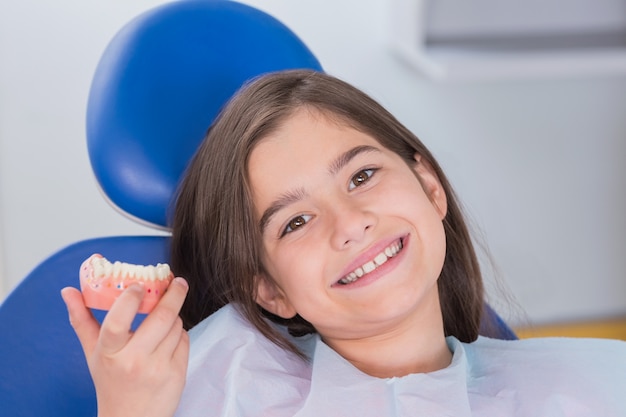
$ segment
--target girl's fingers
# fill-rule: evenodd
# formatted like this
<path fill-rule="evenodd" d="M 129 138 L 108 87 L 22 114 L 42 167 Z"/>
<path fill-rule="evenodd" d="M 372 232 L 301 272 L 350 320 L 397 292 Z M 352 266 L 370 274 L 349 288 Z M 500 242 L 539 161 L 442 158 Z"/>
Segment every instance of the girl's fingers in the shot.
<path fill-rule="evenodd" d="M 124 290 L 115 301 L 103 321 L 100 332 L 100 346 L 103 354 L 113 354 L 124 348 L 132 336 L 131 327 L 133 321 L 137 313 L 144 295 L 144 287 L 139 284 L 133 284 Z"/>
<path fill-rule="evenodd" d="M 91 312 L 85 305 L 82 295 L 78 289 L 70 287 L 61 289 L 61 295 L 66 305 L 68 311 L 70 323 L 74 330 L 80 342 L 86 356 L 89 356 L 96 346 L 98 339 L 100 330 L 100 326 L 98 322 L 93 316 Z"/>
<path fill-rule="evenodd" d="M 178 361 L 179 365 L 184 366 L 185 370 L 187 368 L 190 345 L 189 334 L 184 329 L 181 335 L 180 340 L 173 355 L 174 359 Z"/>
<path fill-rule="evenodd" d="M 189 353 L 190 347 L 189 336 L 187 332 L 183 330 L 180 336 L 179 341 L 172 355 L 172 361 L 176 367 L 176 369 L 180 369 L 184 371 L 183 372 L 182 379 L 185 380 L 188 366 Z"/>
<path fill-rule="evenodd" d="M 171 359 L 178 346 L 181 342 L 184 333 L 186 333 L 182 325 L 182 319 L 179 318 L 175 321 L 167 334 L 156 347 L 154 352 L 157 356 L 169 359 Z"/>
<path fill-rule="evenodd" d="M 151 352 L 155 351 L 167 336 L 175 325 L 182 329 L 179 313 L 188 291 L 188 283 L 182 278 L 175 278 L 170 284 L 165 294 L 153 310 L 144 320 L 137 330 L 131 342 L 135 348 Z"/>

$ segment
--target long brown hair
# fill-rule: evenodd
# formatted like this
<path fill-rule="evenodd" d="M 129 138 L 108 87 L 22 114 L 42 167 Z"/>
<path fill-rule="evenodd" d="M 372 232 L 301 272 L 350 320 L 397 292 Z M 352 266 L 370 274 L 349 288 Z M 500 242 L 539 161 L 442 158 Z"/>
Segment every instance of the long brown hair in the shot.
<path fill-rule="evenodd" d="M 446 193 L 448 210 L 444 220 L 447 247 L 445 259 L 438 285 L 446 335 L 452 335 L 465 342 L 477 339 L 483 308 L 483 285 L 479 266 L 470 235 L 456 195 L 437 161 L 420 140 L 377 102 L 358 89 L 338 79 L 323 73 L 306 70 L 291 70 L 264 75 L 247 84 L 228 103 L 212 126 L 189 166 L 178 193 L 172 225 L 171 262 L 174 271 L 188 280 L 191 289 L 181 312 L 186 328 L 190 328 L 227 303 L 234 303 L 246 318 L 266 336 L 278 344 L 297 353 L 297 349 L 268 323 L 268 318 L 287 326 L 292 334 L 298 335 L 315 332 L 314 328 L 298 315 L 290 320 L 280 319 L 262 310 L 256 303 L 256 288 L 254 277 L 264 270 L 261 261 L 261 239 L 258 221 L 255 217 L 247 171 L 248 159 L 256 144 L 275 130 L 296 110 L 303 106 L 314 108 L 372 137 L 412 165 L 415 152 L 433 168 Z"/>

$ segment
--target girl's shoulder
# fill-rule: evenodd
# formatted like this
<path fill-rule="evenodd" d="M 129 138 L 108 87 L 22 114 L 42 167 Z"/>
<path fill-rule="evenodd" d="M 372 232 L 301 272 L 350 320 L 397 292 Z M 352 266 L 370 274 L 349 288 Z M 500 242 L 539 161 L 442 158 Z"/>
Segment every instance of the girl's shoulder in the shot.
<path fill-rule="evenodd" d="M 626 366 L 626 361 L 622 360 L 626 357 L 626 341 L 610 339 L 587 338 L 548 337 L 521 339 L 517 340 L 505 340 L 493 339 L 481 336 L 474 343 L 464 344 L 468 355 L 474 360 L 486 359 L 490 361 L 499 360 L 507 361 L 518 358 L 537 362 L 546 361 L 554 363 L 564 363 L 570 365 L 598 365 L 616 360 L 622 365 Z"/>
<path fill-rule="evenodd" d="M 311 375 L 311 367 L 309 363 L 286 351 L 267 339 L 241 315 L 235 305 L 226 305 L 190 330 L 190 348 L 187 381 L 179 407 L 177 416 L 199 415 L 207 410 L 212 410 L 213 415 L 231 415 L 235 410 L 237 415 L 255 415 L 259 409 L 283 409 L 288 416 L 291 407 L 297 407 L 308 393 Z"/>
<path fill-rule="evenodd" d="M 242 315 L 235 304 L 228 304 L 217 311 L 189 330 L 190 342 L 190 357 L 202 356 L 208 353 L 215 354 L 217 350 L 231 349 L 236 348 L 240 349 L 244 348 L 249 355 L 270 355 L 279 362 L 292 362 L 298 366 L 306 363 L 295 355 L 280 347 L 268 339 Z M 305 354 L 311 354 L 315 345 L 315 336 L 311 335 L 295 338 L 288 335 L 286 328 L 271 323 L 277 330 L 288 338 Z M 253 356 L 250 360 L 257 360 Z"/>
<path fill-rule="evenodd" d="M 498 340 L 481 337 L 476 341 L 464 346 L 468 364 L 469 384 L 477 391 L 494 393 L 503 396 L 507 393 L 514 393 L 518 400 L 532 402 L 537 408 L 557 406 L 561 409 L 577 408 L 582 410 L 587 407 L 591 410 L 604 410 L 608 413 L 595 415 L 613 415 L 614 410 L 620 410 L 626 414 L 626 407 L 621 402 L 626 389 L 626 342 L 606 339 L 572 338 L 537 338 L 509 341 Z"/>
<path fill-rule="evenodd" d="M 519 367 L 522 372 L 535 373 L 550 373 L 558 370 L 560 375 L 571 373 L 577 373 L 584 370 L 590 374 L 601 373 L 605 376 L 605 380 L 612 375 L 617 375 L 617 371 L 626 371 L 626 342 L 612 339 L 582 338 L 553 337 L 535 338 L 516 340 L 501 340 L 479 337 L 475 342 L 464 345 L 468 360 L 475 372 L 491 372 L 506 364 L 509 370 L 512 364 L 524 364 L 524 367 Z M 626 383 L 625 373 L 621 373 L 620 378 Z"/>

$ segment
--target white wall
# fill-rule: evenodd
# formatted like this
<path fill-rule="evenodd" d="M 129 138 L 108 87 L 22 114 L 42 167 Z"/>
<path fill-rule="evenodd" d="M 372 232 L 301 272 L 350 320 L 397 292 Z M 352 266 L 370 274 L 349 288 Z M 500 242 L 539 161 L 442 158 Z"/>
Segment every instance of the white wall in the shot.
<path fill-rule="evenodd" d="M 424 79 L 390 53 L 387 44 L 387 0 L 360 0 L 297 2 L 290 0 L 246 0 L 276 16 L 298 33 L 317 55 L 328 72 L 346 79 L 376 97 L 423 139 L 437 155 L 490 246 L 502 278 L 531 320 L 538 322 L 626 313 L 626 180 L 626 116 L 626 75 L 446 83 L 434 83 Z M 137 13 L 161 1 L 64 1 L 24 0 L 0 4 L 0 228 L 4 252 L 2 270 L 7 290 L 13 287 L 36 263 L 60 247 L 80 239 L 102 235 L 151 233 L 123 218 L 107 206 L 97 191 L 88 166 L 84 137 L 84 112 L 90 79 L 101 51 L 119 27 Z"/>
<path fill-rule="evenodd" d="M 87 157 L 84 120 L 89 85 L 99 57 L 107 43 L 119 28 L 132 17 L 158 2 L 139 0 L 128 2 L 119 0 L 103 2 L 91 1 L 78 2 L 72 1 L 21 0 L 0 2 L 0 228 L 4 253 L 0 270 L 6 291 L 10 290 L 40 261 L 62 247 L 85 238 L 122 234 L 144 234 L 152 232 L 123 218 L 105 203 L 95 185 Z"/>

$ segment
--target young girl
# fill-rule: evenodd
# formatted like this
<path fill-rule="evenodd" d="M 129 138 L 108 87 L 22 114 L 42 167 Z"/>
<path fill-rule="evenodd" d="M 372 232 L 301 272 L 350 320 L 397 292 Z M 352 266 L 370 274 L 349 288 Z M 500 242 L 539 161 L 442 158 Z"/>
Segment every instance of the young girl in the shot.
<path fill-rule="evenodd" d="M 127 332 L 143 292 L 133 286 L 117 300 L 100 329 L 82 303 L 77 290 L 63 290 L 73 324 L 85 350 L 96 387 L 100 416 L 172 416 L 217 416 L 406 416 L 423 415 L 478 416 L 625 416 L 626 406 L 619 398 L 626 390 L 626 343 L 606 340 L 542 339 L 519 341 L 502 341 L 478 336 L 484 300 L 479 266 L 457 199 L 434 157 L 416 137 L 372 99 L 348 84 L 327 75 L 303 70 L 268 74 L 249 84 L 231 100 L 209 132 L 191 164 L 179 192 L 173 226 L 171 265 L 179 276 L 160 303 L 133 335 Z M 183 327 L 190 328 L 191 348 L 187 358 L 189 341 Z M 187 296 L 181 311 L 184 327 L 176 313 Z"/>

